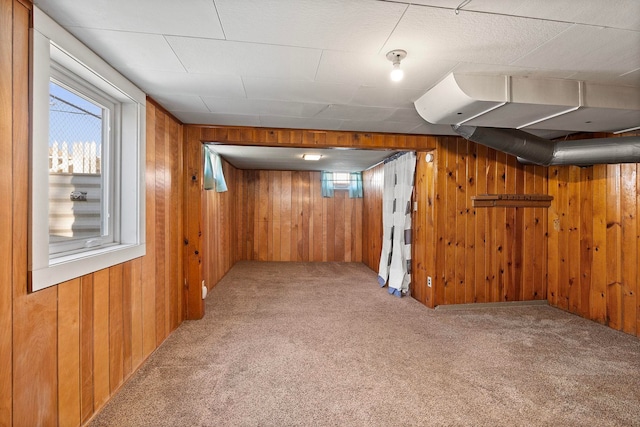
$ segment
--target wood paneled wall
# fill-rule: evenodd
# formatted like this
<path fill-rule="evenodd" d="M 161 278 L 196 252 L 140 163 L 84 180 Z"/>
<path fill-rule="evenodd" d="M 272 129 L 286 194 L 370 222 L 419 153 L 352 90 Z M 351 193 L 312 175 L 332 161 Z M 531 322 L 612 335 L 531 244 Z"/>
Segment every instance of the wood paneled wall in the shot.
<path fill-rule="evenodd" d="M 429 307 L 434 307 L 434 286 L 427 287 L 427 278 L 434 275 L 436 259 L 435 252 L 436 245 L 435 236 L 435 205 L 434 201 L 435 185 L 435 161 L 426 162 L 425 157 L 427 153 L 419 151 L 416 155 L 416 165 L 415 184 L 413 198 L 418 210 L 414 210 L 412 218 L 413 232 L 412 257 L 412 276 L 411 291 L 413 297 Z"/>
<path fill-rule="evenodd" d="M 210 289 L 215 286 L 236 262 L 242 259 L 241 252 L 243 236 L 240 228 L 242 212 L 242 206 L 238 201 L 243 190 L 242 172 L 223 160 L 222 164 L 228 191 L 220 193 L 213 190 L 203 192 L 203 214 L 203 246 L 204 250 L 202 267 L 204 284 Z"/>
<path fill-rule="evenodd" d="M 266 171 L 244 170 L 242 174 L 243 187 L 237 195 L 242 206 L 238 233 L 242 237 L 241 259 L 246 260 L 275 261 L 317 261 L 362 262 L 362 224 L 363 198 L 349 198 L 347 191 L 336 190 L 334 198 L 323 198 L 321 194 L 320 172 L 298 171 Z"/>
<path fill-rule="evenodd" d="M 640 164 L 614 164 L 580 168 L 572 166 L 549 167 L 549 194 L 555 197 L 549 212 L 548 225 L 548 280 L 549 286 L 548 299 L 550 304 L 578 315 L 591 319 L 627 333 L 640 336 L 640 300 L 637 296 L 640 291 L 640 276 L 638 269 L 640 246 Z"/>
<path fill-rule="evenodd" d="M 427 241 L 431 240 L 434 244 L 418 245 L 414 254 L 418 271 L 414 283 L 417 297 L 428 306 L 463 303 L 532 300 L 546 298 L 546 249 L 547 209 L 538 208 L 472 208 L 470 196 L 487 193 L 547 193 L 546 168 L 519 165 L 515 158 L 457 137 L 440 137 L 438 143 L 431 179 L 429 175 L 430 168 L 419 162 L 416 195 L 420 207 L 414 221 Z M 432 300 L 424 282 L 428 274 L 433 278 Z M 433 202 L 433 210 L 428 206 Z"/>
<path fill-rule="evenodd" d="M 364 196 L 362 246 L 363 244 L 363 263 L 376 272 L 378 271 L 382 246 L 383 227 L 382 218 L 382 205 L 384 182 L 384 166 L 382 163 L 372 168 L 363 172 L 363 192 Z"/>
<path fill-rule="evenodd" d="M 362 261 L 366 243 L 362 237 L 364 212 L 362 200 L 350 200 L 345 193 L 338 192 L 334 199 L 320 199 L 319 174 L 306 172 L 238 171 L 225 163 L 225 173 L 229 172 L 232 178 L 227 177 L 227 184 L 235 186 L 236 196 L 231 190 L 228 195 L 202 194 L 202 143 L 207 142 L 253 145 L 303 147 L 339 147 L 417 149 L 431 150 L 436 147 L 436 138 L 417 135 L 381 134 L 351 132 L 241 127 L 185 125 L 184 130 L 185 190 L 185 268 L 187 279 L 187 319 L 200 319 L 204 314 L 204 306 L 201 296 L 201 280 L 210 288 L 228 271 L 236 260 L 255 259 L 291 261 Z M 213 234 L 219 234 L 223 242 L 217 241 Z M 366 249 L 375 259 L 374 250 Z M 219 233 L 223 227 L 229 231 Z"/>
<path fill-rule="evenodd" d="M 0 0 L 0 198 L 5 202 L 0 209 L 0 316 L 0 426 L 79 426 L 94 415 L 153 350 L 178 326 L 184 316 L 182 289 L 182 218 L 180 204 L 182 193 L 181 125 L 151 103 L 147 104 L 147 172 L 146 176 L 147 256 L 30 294 L 27 293 L 27 243 L 28 189 L 29 140 L 28 35 L 31 18 L 31 3 L 19 0 Z"/>

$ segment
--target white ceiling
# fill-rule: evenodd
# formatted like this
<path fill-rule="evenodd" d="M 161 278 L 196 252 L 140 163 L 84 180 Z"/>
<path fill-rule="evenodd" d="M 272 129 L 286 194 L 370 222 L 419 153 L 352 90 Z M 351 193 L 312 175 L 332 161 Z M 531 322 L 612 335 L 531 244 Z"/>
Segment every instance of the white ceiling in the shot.
<path fill-rule="evenodd" d="M 453 12 L 462 0 L 379 1 L 375 0 L 35 0 L 35 4 L 57 21 L 185 123 L 425 134 L 452 134 L 450 126 L 429 124 L 418 115 L 412 103 L 451 72 L 457 73 L 582 80 L 607 85 L 640 87 L 640 0 L 472 0 L 457 13 Z M 401 65 L 406 78 L 398 83 L 389 81 L 390 63 L 384 56 L 392 49 L 404 49 L 409 53 Z"/>
<path fill-rule="evenodd" d="M 336 148 L 332 149 L 276 147 L 229 145 L 225 144 L 209 144 L 210 148 L 238 169 L 287 170 L 350 172 L 363 171 L 381 162 L 385 159 L 397 153 L 395 150 L 375 150 L 341 149 Z M 301 158 L 305 154 L 317 154 L 323 156 L 317 161 L 306 161 Z"/>

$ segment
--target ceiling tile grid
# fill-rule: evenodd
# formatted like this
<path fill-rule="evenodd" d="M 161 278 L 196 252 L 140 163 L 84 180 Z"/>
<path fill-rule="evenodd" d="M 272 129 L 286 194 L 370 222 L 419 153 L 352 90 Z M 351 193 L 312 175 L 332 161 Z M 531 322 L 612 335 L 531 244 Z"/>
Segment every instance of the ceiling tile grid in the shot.
<path fill-rule="evenodd" d="M 508 75 L 535 78 L 568 79 L 640 87 L 640 1 L 634 0 L 471 0 L 456 13 L 461 0 L 183 0 L 179 2 L 150 0 L 35 0 L 36 4 L 185 123 L 393 132 L 451 134 L 450 126 L 428 124 L 416 113 L 413 102 L 453 72 L 484 75 Z M 409 55 L 400 63 L 406 77 L 400 82 L 389 81 L 391 63 L 384 57 L 390 49 L 406 49 Z M 548 125 L 573 131 L 565 121 L 558 119 Z M 509 125 L 509 118 L 499 117 L 496 109 L 496 124 Z M 610 124 L 620 122 L 613 113 Z"/>

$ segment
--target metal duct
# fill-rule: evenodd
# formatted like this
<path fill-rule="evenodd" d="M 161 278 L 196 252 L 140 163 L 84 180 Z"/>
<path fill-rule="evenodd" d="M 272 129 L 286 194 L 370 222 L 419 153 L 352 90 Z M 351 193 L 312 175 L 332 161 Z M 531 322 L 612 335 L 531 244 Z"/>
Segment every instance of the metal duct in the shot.
<path fill-rule="evenodd" d="M 517 157 L 520 162 L 545 166 L 560 165 L 590 166 L 596 164 L 640 163 L 640 140 L 639 136 L 559 141 L 551 141 L 520 130 L 458 125 L 451 125 L 454 131 L 469 140 L 506 153 Z"/>

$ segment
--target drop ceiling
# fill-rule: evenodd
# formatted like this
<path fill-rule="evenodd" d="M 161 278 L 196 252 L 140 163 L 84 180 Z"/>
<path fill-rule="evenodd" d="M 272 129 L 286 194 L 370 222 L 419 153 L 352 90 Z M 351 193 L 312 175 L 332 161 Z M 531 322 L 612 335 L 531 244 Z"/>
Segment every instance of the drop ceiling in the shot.
<path fill-rule="evenodd" d="M 209 144 L 210 149 L 216 152 L 235 167 L 239 169 L 278 170 L 329 171 L 334 172 L 352 172 L 363 171 L 381 162 L 398 152 L 394 150 L 369 150 L 347 149 L 319 149 L 280 147 L 246 146 L 222 144 Z M 316 161 L 303 161 L 303 154 L 317 154 L 322 157 Z"/>
<path fill-rule="evenodd" d="M 379 1 L 375 0 L 193 0 L 172 1 L 140 0 L 35 0 L 35 4 L 70 31 L 184 123 L 424 134 L 453 134 L 449 125 L 428 123 L 417 113 L 414 102 L 451 74 L 582 81 L 598 85 L 640 89 L 640 0 L 472 0 L 455 13 L 462 0 Z M 409 53 L 401 65 L 406 77 L 400 83 L 389 80 L 391 64 L 384 55 L 392 49 L 404 49 Z M 548 127 L 531 127 L 539 136 L 560 136 L 576 130 L 555 122 Z M 502 126 L 512 125 L 496 110 L 493 115 Z M 631 112 L 631 120 L 640 125 L 640 112 Z M 613 110 L 610 121 L 617 120 Z"/>

